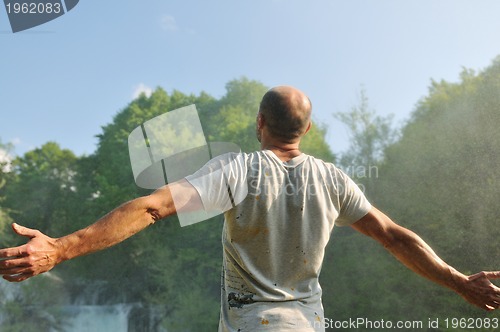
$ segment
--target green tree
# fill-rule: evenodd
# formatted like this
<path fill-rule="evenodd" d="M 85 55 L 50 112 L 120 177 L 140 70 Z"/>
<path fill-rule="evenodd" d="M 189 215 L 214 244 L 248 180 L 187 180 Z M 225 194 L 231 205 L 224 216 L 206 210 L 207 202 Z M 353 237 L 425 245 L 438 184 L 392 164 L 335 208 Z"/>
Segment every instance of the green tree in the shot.
<path fill-rule="evenodd" d="M 338 112 L 333 114 L 334 117 L 348 127 L 349 145 L 346 152 L 342 153 L 339 163 L 343 168 L 356 167 L 368 167 L 371 165 L 378 165 L 383 159 L 385 149 L 395 141 L 397 137 L 397 130 L 393 128 L 392 123 L 393 116 L 391 115 L 384 117 L 376 114 L 375 110 L 369 108 L 369 101 L 364 88 L 360 91 L 358 98 L 358 104 L 354 106 L 347 112 Z"/>
<path fill-rule="evenodd" d="M 149 97 L 143 94 L 115 115 L 112 122 L 102 127 L 96 152 L 91 155 L 76 157 L 69 151 L 60 149 L 56 143 L 48 143 L 15 159 L 5 190 L 5 207 L 12 208 L 17 222 L 37 228 L 54 236 L 59 236 L 84 227 L 125 201 L 150 192 L 135 186 L 128 151 L 128 136 L 134 129 L 154 117 L 190 104 L 196 104 L 206 139 L 210 142 L 230 142 L 239 145 L 244 152 L 260 149 L 255 133 L 255 122 L 260 100 L 267 88 L 259 82 L 243 78 L 228 82 L 225 95 L 218 100 L 203 92 L 198 95 L 188 95 L 176 90 L 170 93 L 158 87 Z M 88 290 L 93 293 L 92 300 L 102 304 L 121 302 L 141 303 L 158 314 L 157 323 L 175 331 L 215 330 L 219 320 L 222 216 L 181 229 L 175 216 L 157 223 L 121 244 L 107 250 L 63 264 L 53 271 L 64 280 L 64 286 L 69 298 L 83 297 Z M 331 161 L 334 157 L 324 139 L 325 128 L 314 124 L 302 145 L 305 152 Z M 19 205 L 19 201 L 31 203 L 26 209 Z M 132 314 L 138 319 L 145 316 L 138 311 Z M 165 132 L 165 139 L 177 139 Z"/>
<path fill-rule="evenodd" d="M 37 186 L 46 184 L 45 180 L 59 185 L 63 187 L 69 185 L 68 176 L 61 174 L 68 170 L 69 165 L 62 162 L 67 156 L 71 160 L 72 153 L 62 157 L 69 152 L 59 150 L 57 145 L 49 143 L 40 149 L 27 154 L 24 158 L 13 158 L 11 152 L 13 148 L 12 144 L 5 145 L 0 143 L 0 247 L 8 247 L 16 244 L 19 240 L 13 233 L 9 226 L 13 221 L 11 214 L 24 221 L 24 215 L 30 208 L 30 203 L 21 196 Z M 64 291 L 62 283 L 48 274 L 16 286 L 0 282 L 0 322 L 1 330 L 7 332 L 44 330 L 62 331 L 65 326 L 65 321 L 57 306 L 64 300 L 62 295 Z M 28 197 L 36 210 L 30 212 L 41 212 L 46 208 L 41 208 L 43 200 L 49 198 L 33 195 Z M 51 195 L 64 196 L 61 191 L 65 188 L 58 188 L 57 192 L 45 192 Z M 30 179 L 25 188 L 20 182 Z M 51 226 L 45 225 L 46 230 Z M 39 166 L 35 170 L 30 168 Z M 51 211 L 57 208 L 54 206 Z M 38 169 L 39 173 L 35 174 Z"/>
<path fill-rule="evenodd" d="M 221 98 L 217 105 L 217 109 L 213 111 L 211 117 L 206 121 L 208 134 L 209 139 L 213 141 L 224 141 L 236 143 L 241 147 L 242 151 L 248 152 L 255 151 L 260 149 L 260 145 L 256 138 L 256 120 L 261 98 L 269 88 L 258 81 L 248 79 L 244 77 L 237 80 L 230 81 L 226 86 L 226 95 Z M 325 140 L 326 128 L 324 125 L 313 123 L 311 129 L 303 139 L 301 143 L 301 150 L 311 155 L 330 161 L 334 161 L 335 157 L 329 147 Z"/>
<path fill-rule="evenodd" d="M 62 311 L 62 305 L 65 299 L 60 295 L 65 292 L 63 283 L 59 280 L 50 275 L 45 275 L 32 279 L 22 284 L 14 286 L 10 284 L 8 289 L 0 284 L 0 320 L 1 330 L 7 332 L 40 331 L 63 331 L 67 330 L 68 324 Z M 58 293 L 58 297 L 53 295 Z"/>
<path fill-rule="evenodd" d="M 499 246 L 495 243 L 500 235 L 500 228 L 496 226 L 498 213 L 499 186 L 498 165 L 500 156 L 495 152 L 500 143 L 498 127 L 500 123 L 500 58 L 479 74 L 467 69 L 462 72 L 460 81 L 456 83 L 432 81 L 428 95 L 421 99 L 397 142 L 387 148 L 383 162 L 379 167 L 379 178 L 368 191 L 369 199 L 399 223 L 415 231 L 434 248 L 443 259 L 465 273 L 498 269 Z M 372 241 L 368 241 L 348 230 L 342 230 L 342 236 L 333 240 L 339 249 L 328 258 L 350 274 L 335 273 L 337 284 L 325 286 L 325 292 L 329 291 L 337 295 L 333 301 L 326 299 L 325 308 L 330 306 L 331 314 L 346 318 L 351 316 L 396 319 L 414 319 L 425 320 L 429 317 L 483 317 L 487 314 L 469 305 L 453 292 L 439 287 L 415 275 L 402 267 Z M 498 317 L 499 313 L 492 313 L 486 317 Z M 357 276 L 353 282 L 351 275 Z M 350 256 L 343 256 L 348 251 Z"/>
<path fill-rule="evenodd" d="M 63 200 L 72 195 L 75 191 L 73 179 L 75 172 L 76 157 L 71 151 L 62 149 L 55 142 L 48 142 L 41 147 L 27 153 L 22 157 L 16 157 L 11 164 L 11 170 L 4 174 L 7 182 L 3 193 L 5 197 L 1 207 L 8 209 L 10 214 L 18 223 L 47 232 L 51 233 L 55 214 L 59 207 L 64 206 Z"/>
<path fill-rule="evenodd" d="M 110 292 L 124 296 L 129 300 L 142 301 L 162 308 L 165 318 L 165 326 L 175 330 L 197 330 L 208 326 L 217 327 L 220 295 L 219 285 L 221 248 L 220 237 L 222 227 L 221 216 L 217 218 L 180 229 L 175 217 L 158 223 L 121 245 L 83 260 L 79 273 L 88 269 L 97 272 L 85 272 L 94 279 L 100 278 L 106 280 Z M 196 104 L 207 140 L 237 143 L 244 151 L 252 151 L 259 148 L 255 135 L 255 121 L 260 100 L 267 89 L 259 82 L 242 78 L 226 84 L 227 92 L 219 101 L 202 92 L 199 96 L 185 95 L 177 91 L 170 94 L 159 88 L 149 97 L 141 96 L 116 115 L 112 123 L 103 127 L 103 132 L 99 137 L 98 149 L 89 162 L 93 167 L 95 190 L 99 195 L 92 202 L 92 213 L 101 214 L 120 203 L 145 192 L 136 188 L 133 180 L 126 143 L 129 133 L 142 123 L 156 116 L 189 104 Z M 314 125 L 309 134 L 308 152 L 330 160 L 334 158 L 324 140 L 324 130 Z M 192 302 L 194 294 L 199 301 L 195 307 Z M 108 298 L 116 297 L 110 294 Z"/>
<path fill-rule="evenodd" d="M 376 242 L 371 242 L 349 228 L 339 228 L 333 232 L 331 244 L 327 247 L 324 266 L 321 277 L 324 293 L 325 316 L 339 320 L 348 319 L 354 317 L 363 317 L 373 320 L 385 319 L 390 320 L 394 319 L 391 308 L 399 299 L 398 293 L 391 293 L 387 291 L 394 288 L 394 277 L 384 272 L 388 270 L 393 271 L 397 274 L 406 272 L 403 267 L 391 260 L 380 260 L 376 258 L 387 254 Z M 379 174 L 379 167 L 384 161 L 385 149 L 393 144 L 397 138 L 399 131 L 392 126 L 392 115 L 384 117 L 376 114 L 375 110 L 371 109 L 364 87 L 359 93 L 357 104 L 351 107 L 350 111 L 333 113 L 334 118 L 342 122 L 348 128 L 349 146 L 345 152 L 341 153 L 338 164 L 360 187 L 367 195 L 372 187 L 376 187 Z M 384 275 L 384 284 L 388 288 L 381 288 L 381 279 L 372 277 Z"/>
<path fill-rule="evenodd" d="M 207 308 L 217 308 L 218 279 L 220 262 L 217 251 L 220 241 L 213 237 L 220 223 L 206 222 L 182 230 L 175 217 L 157 223 L 148 229 L 121 244 L 107 250 L 65 265 L 64 271 L 65 279 L 75 280 L 72 290 L 75 294 L 83 287 L 94 284 L 101 285 L 97 299 L 98 303 L 139 302 L 155 308 L 168 323 L 172 321 L 182 321 L 193 324 L 194 320 L 182 320 L 183 311 L 189 311 L 185 306 L 185 295 L 195 290 L 200 294 L 201 300 L 205 305 L 197 311 L 191 310 L 190 314 L 205 322 L 217 319 L 216 313 L 206 320 Z M 88 224 L 123 202 L 150 192 L 136 187 L 132 174 L 127 143 L 130 132 L 148 120 L 172 110 L 195 103 L 202 117 L 214 108 L 215 99 L 203 92 L 198 96 L 184 94 L 176 90 L 169 94 L 159 87 L 149 98 L 143 94 L 118 113 L 110 124 L 104 126 L 99 138 L 97 151 L 93 155 L 80 159 L 81 182 L 86 185 L 82 193 L 81 200 L 87 210 L 82 216 L 74 216 L 79 222 L 70 226 L 76 229 Z M 196 270 L 193 255 L 199 259 L 200 268 Z M 172 140 L 176 137 L 165 137 Z M 210 241 L 203 245 L 203 241 Z"/>

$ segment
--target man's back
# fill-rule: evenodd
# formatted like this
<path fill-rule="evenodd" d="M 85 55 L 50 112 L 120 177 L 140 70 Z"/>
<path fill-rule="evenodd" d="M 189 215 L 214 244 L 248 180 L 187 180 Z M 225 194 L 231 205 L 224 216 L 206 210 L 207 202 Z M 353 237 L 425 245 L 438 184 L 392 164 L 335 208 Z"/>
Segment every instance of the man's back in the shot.
<path fill-rule="evenodd" d="M 225 331 L 287 330 L 322 330 L 323 312 L 321 301 L 321 288 L 318 281 L 325 250 L 334 224 L 348 224 L 356 221 L 370 210 L 370 206 L 355 184 L 333 165 L 303 154 L 284 163 L 271 151 L 266 150 L 248 154 L 233 154 L 224 156 L 224 175 L 227 186 L 219 185 L 219 178 L 210 183 L 197 183 L 194 176 L 191 182 L 197 189 L 206 207 L 219 203 L 210 200 L 223 194 L 238 197 L 243 190 L 247 195 L 226 212 L 222 241 L 224 252 L 222 283 L 222 306 L 220 330 Z M 211 188 L 209 193 L 205 193 L 204 188 Z"/>

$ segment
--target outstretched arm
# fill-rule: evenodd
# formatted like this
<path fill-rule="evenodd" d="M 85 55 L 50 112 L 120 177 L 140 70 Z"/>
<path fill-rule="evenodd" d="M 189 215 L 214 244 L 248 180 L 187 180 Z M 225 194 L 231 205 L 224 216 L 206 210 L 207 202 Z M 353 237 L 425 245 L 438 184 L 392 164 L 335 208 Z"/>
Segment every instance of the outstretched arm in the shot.
<path fill-rule="evenodd" d="M 13 224 L 13 230 L 20 235 L 30 239 L 25 245 L 0 250 L 0 274 L 5 280 L 17 282 L 25 280 L 31 277 L 48 271 L 61 262 L 80 256 L 108 248 L 125 240 L 158 220 L 176 213 L 176 209 L 172 197 L 172 191 L 176 191 L 178 197 L 182 197 L 182 201 L 175 200 L 178 208 L 197 209 L 200 203 L 196 190 L 184 179 L 173 184 L 162 187 L 150 195 L 134 199 L 118 207 L 90 226 L 60 238 L 52 238 L 36 230 Z"/>
<path fill-rule="evenodd" d="M 489 281 L 500 278 L 500 271 L 492 272 L 483 272 L 470 276 L 464 275 L 445 263 L 416 233 L 396 224 L 388 217 L 376 208 L 373 209 L 364 217 L 352 225 L 353 228 L 362 233 L 373 238 L 379 242 L 401 262 L 415 272 L 441 285 L 452 289 L 469 302 L 481 308 L 489 311 L 500 308 L 500 289 Z"/>

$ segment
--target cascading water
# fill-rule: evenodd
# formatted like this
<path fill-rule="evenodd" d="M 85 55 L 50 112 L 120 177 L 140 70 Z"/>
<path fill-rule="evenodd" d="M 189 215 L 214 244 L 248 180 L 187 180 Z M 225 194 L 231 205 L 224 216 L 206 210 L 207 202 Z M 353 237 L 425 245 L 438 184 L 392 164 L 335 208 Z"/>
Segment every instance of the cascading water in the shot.
<path fill-rule="evenodd" d="M 49 280 L 49 284 L 45 282 L 52 277 L 42 276 L 33 279 L 34 283 L 13 284 L 0 280 L 0 326 L 7 330 L 33 330 L 54 332 L 58 331 L 71 332 L 166 332 L 159 324 L 162 312 L 157 308 L 144 306 L 140 303 L 98 304 L 99 294 L 99 287 L 87 287 L 77 299 L 71 301 L 67 295 L 60 291 L 54 291 L 53 286 L 54 280 Z M 89 292 L 92 288 L 95 292 Z M 40 296 L 45 291 L 45 295 Z"/>
<path fill-rule="evenodd" d="M 67 319 L 67 324 L 66 331 L 77 332 L 89 332 L 128 331 L 129 315 L 133 306 L 132 304 L 116 304 L 114 305 L 68 305 L 64 307 L 62 311 Z"/>

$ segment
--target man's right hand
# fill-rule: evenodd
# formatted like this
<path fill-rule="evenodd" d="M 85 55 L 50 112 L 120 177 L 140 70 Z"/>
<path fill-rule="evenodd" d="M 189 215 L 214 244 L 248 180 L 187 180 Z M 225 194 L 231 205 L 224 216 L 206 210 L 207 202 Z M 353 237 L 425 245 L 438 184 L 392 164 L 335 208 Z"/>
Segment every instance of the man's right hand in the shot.
<path fill-rule="evenodd" d="M 46 272 L 50 270 L 61 261 L 58 249 L 59 245 L 57 240 L 49 237 L 39 231 L 18 225 L 15 223 L 11 225 L 13 229 L 18 235 L 30 238 L 26 244 L 12 248 L 0 249 L 0 274 L 6 280 L 13 282 L 19 282 L 39 274 Z"/>

